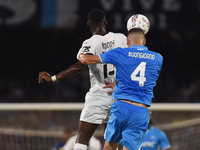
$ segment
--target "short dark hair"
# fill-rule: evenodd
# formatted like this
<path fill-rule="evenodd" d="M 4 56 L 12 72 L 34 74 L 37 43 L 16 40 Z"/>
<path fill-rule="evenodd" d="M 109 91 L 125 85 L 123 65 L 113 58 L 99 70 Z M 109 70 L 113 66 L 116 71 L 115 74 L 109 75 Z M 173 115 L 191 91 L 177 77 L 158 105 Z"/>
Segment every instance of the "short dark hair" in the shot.
<path fill-rule="evenodd" d="M 105 18 L 105 14 L 102 10 L 98 9 L 95 9 L 91 10 L 88 14 L 87 19 L 88 17 L 88 21 L 96 23 L 99 23 L 104 21 L 106 17 Z"/>
<path fill-rule="evenodd" d="M 142 33 L 145 37 L 144 31 L 140 28 L 133 28 L 129 30 L 127 36 L 130 34 L 135 33 Z"/>

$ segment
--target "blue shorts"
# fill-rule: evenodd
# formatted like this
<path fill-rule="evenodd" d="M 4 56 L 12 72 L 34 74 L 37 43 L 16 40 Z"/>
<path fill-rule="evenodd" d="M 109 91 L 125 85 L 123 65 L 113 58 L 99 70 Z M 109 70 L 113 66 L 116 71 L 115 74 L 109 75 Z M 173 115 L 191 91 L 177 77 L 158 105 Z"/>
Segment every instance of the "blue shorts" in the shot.
<path fill-rule="evenodd" d="M 115 143 L 119 143 L 119 142 L 126 147 L 131 150 L 138 150 L 140 146 L 142 143 L 145 132 L 146 133 L 149 122 L 150 117 L 149 116 L 149 110 L 146 108 L 137 106 L 124 102 L 120 100 L 117 100 L 116 102 L 111 105 L 111 109 L 110 111 L 111 117 L 108 122 L 105 134 L 105 138 L 108 143 L 112 142 Z"/>

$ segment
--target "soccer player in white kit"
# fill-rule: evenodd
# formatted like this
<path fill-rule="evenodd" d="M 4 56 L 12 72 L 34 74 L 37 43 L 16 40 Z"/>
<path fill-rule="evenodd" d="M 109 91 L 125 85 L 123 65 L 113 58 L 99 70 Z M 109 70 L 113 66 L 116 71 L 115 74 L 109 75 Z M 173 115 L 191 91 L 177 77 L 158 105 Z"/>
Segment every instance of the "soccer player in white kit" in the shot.
<path fill-rule="evenodd" d="M 92 65 L 88 65 L 91 85 L 89 92 L 86 94 L 84 107 L 81 113 L 79 125 L 78 134 L 74 148 L 74 150 L 86 150 L 89 141 L 95 131 L 100 124 L 107 123 L 109 116 L 109 111 L 112 103 L 110 91 L 113 91 L 109 88 L 104 88 L 110 86 L 106 86 L 106 82 L 115 83 L 115 67 L 110 64 L 94 64 Z M 95 55 L 98 55 L 115 48 L 119 47 L 123 48 L 127 46 L 127 42 L 125 34 L 108 32 L 105 29 L 107 22 L 104 12 L 98 9 L 93 9 L 88 14 L 88 20 L 87 25 L 91 29 L 92 37 L 84 41 L 77 55 L 80 53 Z M 40 72 L 39 75 L 38 82 L 41 83 L 43 78 L 44 79 L 49 82 L 68 77 L 70 77 L 81 72 L 85 67 L 81 62 L 78 62 L 58 74 L 51 77 L 47 72 Z"/>

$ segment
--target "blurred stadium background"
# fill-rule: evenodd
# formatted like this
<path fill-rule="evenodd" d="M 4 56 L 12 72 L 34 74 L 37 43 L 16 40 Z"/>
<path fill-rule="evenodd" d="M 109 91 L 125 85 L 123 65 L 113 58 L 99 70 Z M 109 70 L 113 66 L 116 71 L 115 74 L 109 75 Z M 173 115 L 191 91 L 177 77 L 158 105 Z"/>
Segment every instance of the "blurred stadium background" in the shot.
<path fill-rule="evenodd" d="M 146 36 L 148 49 L 161 53 L 164 58 L 163 67 L 157 85 L 154 90 L 155 97 L 152 104 L 162 104 L 175 103 L 177 107 L 180 103 L 200 105 L 200 75 L 199 62 L 200 20 L 200 0 L 162 0 L 158 1 L 152 0 L 140 0 L 134 2 L 130 0 L 26 0 L 0 0 L 0 46 L 1 50 L 0 61 L 0 105 L 7 104 L 13 105 L 27 103 L 31 106 L 34 103 L 56 104 L 83 103 L 85 94 L 90 86 L 87 70 L 80 74 L 74 77 L 53 83 L 46 83 L 38 84 L 37 80 L 39 72 L 44 70 L 53 75 L 65 69 L 77 61 L 76 55 L 83 41 L 91 36 L 90 30 L 86 26 L 87 18 L 87 14 L 91 9 L 96 8 L 104 10 L 107 16 L 108 24 L 107 31 L 126 33 L 126 21 L 132 14 L 139 13 L 146 15 L 149 19 L 151 24 L 150 30 Z M 0 113 L 0 150 L 26 150 L 39 149 L 37 150 L 50 149 L 62 136 L 62 131 L 67 127 L 71 129 L 73 133 L 77 132 L 80 110 L 42 110 L 38 111 L 34 110 L 12 110 L 11 108 L 5 109 L 1 108 Z M 172 145 L 172 150 L 195 149 L 200 149 L 200 130 L 200 110 L 196 109 L 192 110 L 192 105 L 189 110 L 175 111 L 155 111 L 154 116 L 155 124 L 166 132 Z M 102 126 L 97 131 L 96 136 L 103 141 Z"/>

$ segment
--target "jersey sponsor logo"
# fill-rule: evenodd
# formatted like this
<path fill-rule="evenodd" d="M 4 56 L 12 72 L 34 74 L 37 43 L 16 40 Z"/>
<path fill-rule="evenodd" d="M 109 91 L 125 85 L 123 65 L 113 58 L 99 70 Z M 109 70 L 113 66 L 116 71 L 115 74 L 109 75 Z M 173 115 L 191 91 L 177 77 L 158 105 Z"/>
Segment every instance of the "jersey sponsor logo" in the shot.
<path fill-rule="evenodd" d="M 115 42 L 114 39 L 113 41 L 105 42 L 106 43 L 102 42 L 102 48 L 105 49 L 109 49 L 107 48 L 112 49 L 113 45 L 114 47 Z"/>
<path fill-rule="evenodd" d="M 89 52 L 89 51 L 91 47 L 92 46 L 84 46 L 83 48 L 83 52 Z"/>
<path fill-rule="evenodd" d="M 141 58 L 154 60 L 155 59 L 155 55 L 153 54 L 146 53 L 138 52 L 129 52 L 128 55 L 130 57 Z"/>
<path fill-rule="evenodd" d="M 156 143 L 155 141 L 146 141 L 142 143 L 141 147 L 153 147 L 151 148 L 155 147 Z"/>

